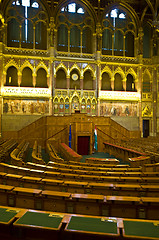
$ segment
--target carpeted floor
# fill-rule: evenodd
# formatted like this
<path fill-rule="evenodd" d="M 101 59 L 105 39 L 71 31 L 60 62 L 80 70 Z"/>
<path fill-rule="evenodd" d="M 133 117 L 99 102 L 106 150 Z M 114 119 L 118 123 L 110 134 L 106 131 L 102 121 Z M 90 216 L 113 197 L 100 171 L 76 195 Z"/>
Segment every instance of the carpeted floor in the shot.
<path fill-rule="evenodd" d="M 90 155 L 83 155 L 83 159 L 82 157 L 81 162 L 85 162 L 85 159 L 88 158 L 92 157 L 99 158 L 115 158 L 115 156 L 111 155 L 107 154 L 109 153 L 100 152 L 96 152 Z M 46 165 L 49 161 L 49 154 L 44 151 L 46 150 L 42 149 L 42 159 L 45 161 Z M 30 148 L 27 155 L 25 159 L 25 162 L 32 162 L 32 148 Z M 120 162 L 120 164 L 129 164 L 124 162 L 123 161 L 122 159 L 118 159 Z"/>

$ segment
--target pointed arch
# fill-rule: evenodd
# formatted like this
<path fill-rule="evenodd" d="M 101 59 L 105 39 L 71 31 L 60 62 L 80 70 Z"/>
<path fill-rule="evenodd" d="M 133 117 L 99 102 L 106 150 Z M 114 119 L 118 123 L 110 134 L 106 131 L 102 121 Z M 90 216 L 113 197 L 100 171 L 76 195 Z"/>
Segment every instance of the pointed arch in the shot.
<path fill-rule="evenodd" d="M 66 89 L 67 88 L 66 73 L 64 68 L 58 68 L 58 70 L 56 72 L 56 88 Z"/>
<path fill-rule="evenodd" d="M 43 67 L 39 68 L 38 68 L 36 76 L 36 87 L 45 88 L 47 88 L 48 87 L 47 82 L 47 73 L 45 69 L 46 68 L 41 68 Z"/>
<path fill-rule="evenodd" d="M 4 85 L 9 86 L 18 86 L 18 72 L 16 67 L 12 65 L 11 67 L 10 65 L 7 69 L 6 80 L 6 84 Z"/>
<path fill-rule="evenodd" d="M 22 87 L 33 87 L 33 77 L 32 72 L 33 74 L 31 67 L 30 69 L 27 65 L 26 67 L 23 67 L 22 74 L 21 88 Z"/>

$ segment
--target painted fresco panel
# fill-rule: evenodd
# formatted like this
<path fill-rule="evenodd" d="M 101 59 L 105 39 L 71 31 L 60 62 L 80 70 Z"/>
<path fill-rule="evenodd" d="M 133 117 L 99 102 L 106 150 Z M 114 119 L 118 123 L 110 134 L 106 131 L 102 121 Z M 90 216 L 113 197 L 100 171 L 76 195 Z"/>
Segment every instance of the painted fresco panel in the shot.
<path fill-rule="evenodd" d="M 39 100 L 21 99 L 4 99 L 3 102 L 3 113 L 6 114 L 18 114 L 22 115 L 23 114 L 28 115 L 37 114 L 41 115 L 45 114 L 49 114 L 49 100 Z"/>
<path fill-rule="evenodd" d="M 100 107 L 100 115 L 103 116 L 126 116 L 124 117 L 129 116 L 136 116 L 140 115 L 138 113 L 138 104 L 136 103 L 119 103 L 117 102 L 115 103 L 101 102 Z"/>

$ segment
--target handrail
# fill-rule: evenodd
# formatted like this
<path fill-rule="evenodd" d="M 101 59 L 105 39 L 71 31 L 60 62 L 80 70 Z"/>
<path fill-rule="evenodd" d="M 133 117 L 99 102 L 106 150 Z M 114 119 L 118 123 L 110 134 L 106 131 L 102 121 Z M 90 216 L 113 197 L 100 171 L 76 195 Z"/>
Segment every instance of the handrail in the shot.
<path fill-rule="evenodd" d="M 116 124 L 120 125 L 120 127 L 124 129 L 128 134 L 129 132 L 129 130 L 124 127 L 119 123 L 115 122 L 114 120 L 110 118 L 110 120 Z M 113 123 L 111 127 L 114 129 L 114 130 L 118 132 L 125 137 L 128 137 L 120 131 L 117 130 L 119 129 L 116 129 L 113 125 Z"/>
<path fill-rule="evenodd" d="M 55 136 L 66 129 L 67 128 L 69 127 L 67 126 L 65 127 L 58 132 L 53 135 L 45 140 L 46 141 L 51 138 Z"/>
<path fill-rule="evenodd" d="M 109 135 L 107 134 L 103 131 L 97 127 L 97 130 L 101 131 L 101 132 L 110 138 L 115 141 L 115 139 Z"/>
<path fill-rule="evenodd" d="M 44 117 L 45 116 L 41 117 L 37 119 L 33 122 L 29 124 L 21 129 L 17 131 L 18 135 L 18 137 L 22 137 L 24 136 L 19 136 L 22 130 L 23 132 L 25 128 L 29 128 L 30 126 L 34 124 L 35 126 L 36 122 L 40 121 L 38 120 L 46 119 L 46 116 Z M 40 127 L 41 127 L 41 126 L 40 125 Z M 34 130 L 33 129 L 33 131 L 34 131 Z"/>

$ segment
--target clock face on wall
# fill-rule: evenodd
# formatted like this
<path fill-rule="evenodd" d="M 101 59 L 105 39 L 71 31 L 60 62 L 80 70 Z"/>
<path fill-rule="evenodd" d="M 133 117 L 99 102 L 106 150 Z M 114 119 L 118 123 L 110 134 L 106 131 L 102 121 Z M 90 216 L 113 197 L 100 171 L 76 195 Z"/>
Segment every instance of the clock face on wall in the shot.
<path fill-rule="evenodd" d="M 72 78 L 74 81 L 78 80 L 78 76 L 75 72 L 73 75 L 72 73 Z"/>

